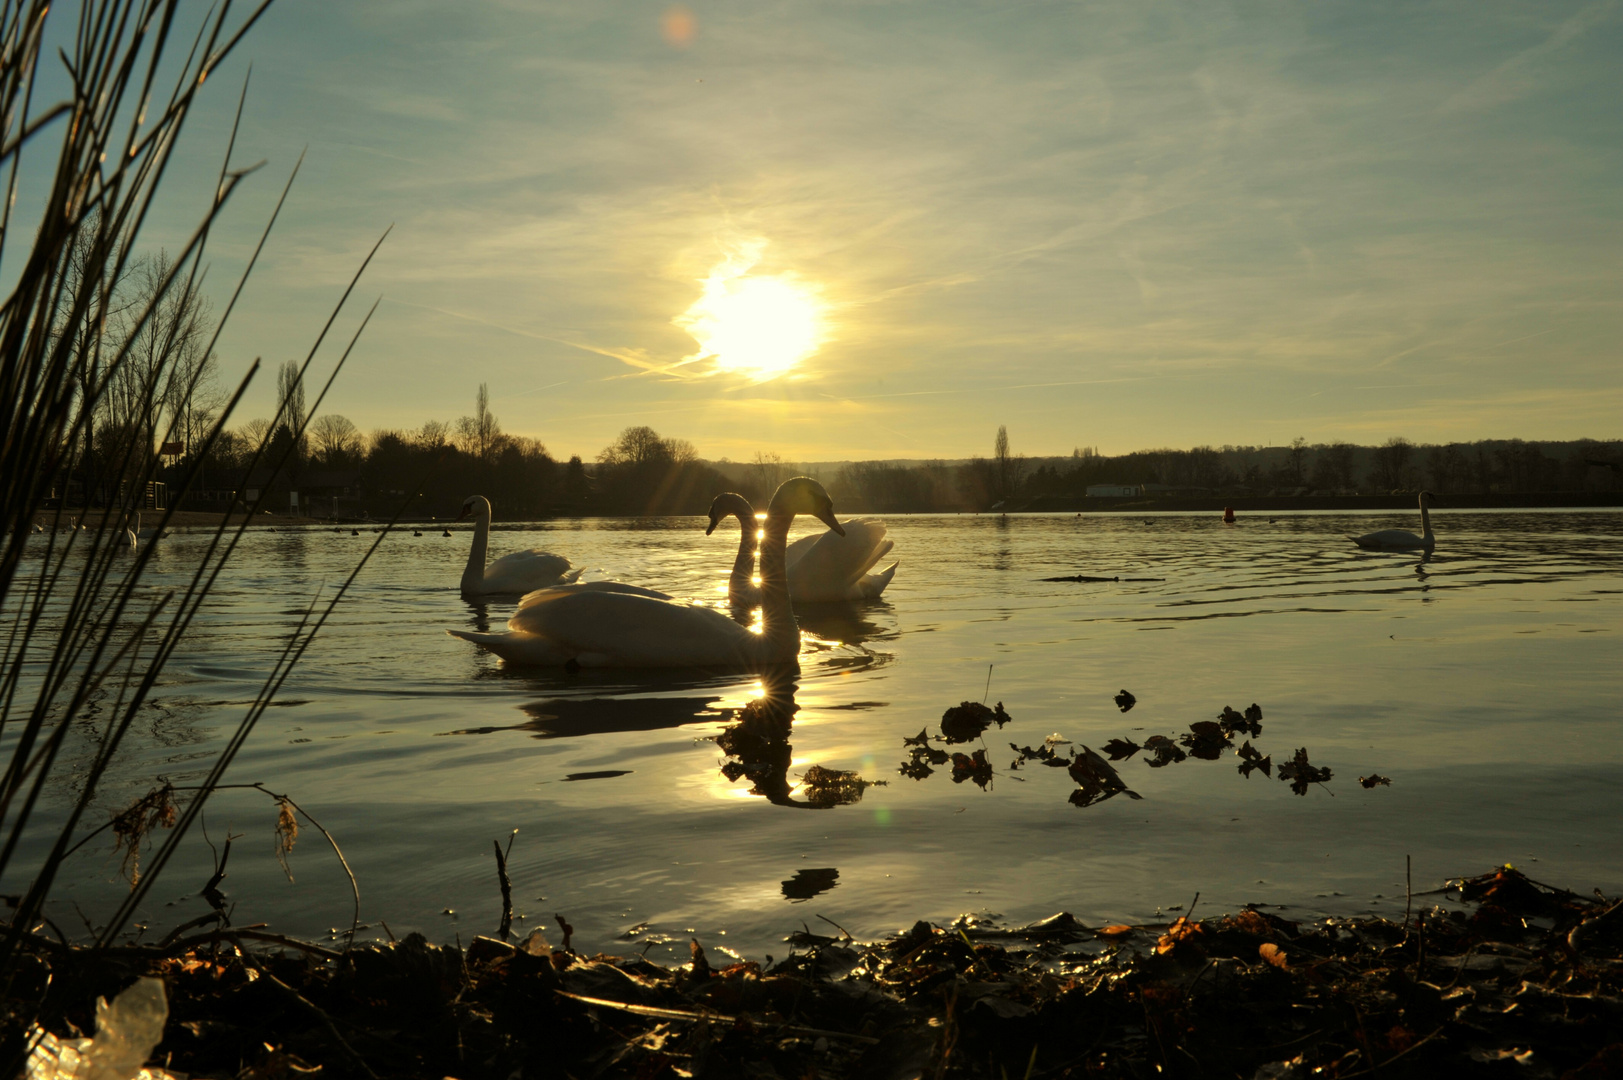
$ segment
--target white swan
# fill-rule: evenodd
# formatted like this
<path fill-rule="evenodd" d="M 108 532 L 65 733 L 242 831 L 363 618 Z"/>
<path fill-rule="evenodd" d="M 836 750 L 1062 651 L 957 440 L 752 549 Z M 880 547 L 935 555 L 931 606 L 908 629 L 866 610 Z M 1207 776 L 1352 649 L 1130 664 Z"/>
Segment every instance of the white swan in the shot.
<path fill-rule="evenodd" d="M 520 601 L 520 608 L 535 602 L 544 593 L 553 593 L 610 592 L 634 595 L 661 600 L 674 600 L 673 595 L 654 590 L 617 581 L 605 580 L 584 582 L 577 581 L 548 587 L 525 594 Z"/>
<path fill-rule="evenodd" d="M 1350 538 L 1361 548 L 1377 550 L 1399 550 L 1416 549 L 1433 550 L 1435 541 L 1430 522 L 1428 509 L 1432 494 L 1423 490 L 1419 495 L 1419 505 L 1423 534 L 1418 536 L 1406 530 L 1394 529 L 1381 530 Z"/>
<path fill-rule="evenodd" d="M 138 549 L 138 544 L 140 525 L 140 513 L 136 512 L 134 526 L 129 523 L 128 517 L 126 515 L 124 531 L 131 551 Z"/>
<path fill-rule="evenodd" d="M 884 524 L 870 519 L 845 520 L 842 532 L 829 531 L 802 537 L 787 547 L 785 557 L 790 598 L 805 603 L 872 600 L 880 596 L 893 577 L 899 562 L 876 574 L 867 572 L 895 546 L 887 537 Z M 737 517 L 741 528 L 740 542 L 729 581 L 729 602 L 736 607 L 758 605 L 760 590 L 752 581 L 754 546 L 758 527 L 752 505 L 741 494 L 724 493 L 715 497 L 709 512 L 708 536 L 727 516 Z"/>
<path fill-rule="evenodd" d="M 788 531 L 796 513 L 809 513 L 840 532 L 827 492 L 814 480 L 799 476 L 779 486 L 769 509 L 761 552 L 762 588 L 762 620 L 759 634 L 714 609 L 639 594 L 635 587 L 606 582 L 589 584 L 610 588 L 570 587 L 542 589 L 526 597 L 508 624 L 509 633 L 486 633 L 448 629 L 449 634 L 484 646 L 511 663 L 552 666 L 576 664 L 583 667 L 758 667 L 796 664 L 800 636 L 790 605 L 784 559 Z"/>
<path fill-rule="evenodd" d="M 573 580 L 581 574 L 581 569 L 571 570 L 569 559 L 562 556 L 533 549 L 512 553 L 486 564 L 491 518 L 491 505 L 484 497 L 475 495 L 465 499 L 459 521 L 473 514 L 475 521 L 474 539 L 461 580 L 461 591 L 468 594 L 522 594 Z"/>

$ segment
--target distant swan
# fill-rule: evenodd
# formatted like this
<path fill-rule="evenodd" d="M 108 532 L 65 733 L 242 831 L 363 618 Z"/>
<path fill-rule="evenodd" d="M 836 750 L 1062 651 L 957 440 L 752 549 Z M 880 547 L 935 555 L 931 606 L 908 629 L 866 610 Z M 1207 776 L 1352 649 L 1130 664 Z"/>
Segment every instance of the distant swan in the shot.
<path fill-rule="evenodd" d="M 1421 491 L 1418 498 L 1423 534 L 1418 536 L 1406 530 L 1392 529 L 1382 530 L 1351 538 L 1359 547 L 1374 550 L 1399 550 L 1416 549 L 1433 550 L 1435 542 L 1429 518 L 1429 503 L 1433 496 L 1430 492 Z"/>
<path fill-rule="evenodd" d="M 577 664 L 583 667 L 753 667 L 796 664 L 800 636 L 790 605 L 785 567 L 786 538 L 795 514 L 810 513 L 840 532 L 828 494 L 817 481 L 799 476 L 780 485 L 769 508 L 761 554 L 763 586 L 761 633 L 756 633 L 715 609 L 644 595 L 647 591 L 607 582 L 542 589 L 525 597 L 504 634 L 451 630 L 447 633 L 486 647 L 510 663 L 551 666 Z"/>
<path fill-rule="evenodd" d="M 522 594 L 573 580 L 583 572 L 579 569 L 571 571 L 569 560 L 562 556 L 533 549 L 512 553 L 486 564 L 491 518 L 491 505 L 485 497 L 474 495 L 465 500 L 458 521 L 472 514 L 475 520 L 474 536 L 467 563 L 461 579 L 461 591 L 470 594 Z"/>
<path fill-rule="evenodd" d="M 886 536 L 886 526 L 870 519 L 853 519 L 845 521 L 840 532 L 831 531 L 802 537 L 787 547 L 785 558 L 790 599 L 805 603 L 872 600 L 880 596 L 893 578 L 899 562 L 876 574 L 867 572 L 895 546 Z M 722 493 L 713 500 L 709 513 L 708 536 L 727 516 L 737 517 L 741 528 L 740 543 L 729 579 L 729 602 L 736 607 L 760 604 L 760 590 L 752 581 L 755 542 L 758 526 L 753 508 L 746 498 L 736 493 Z"/>
<path fill-rule="evenodd" d="M 140 514 L 137 512 L 133 526 L 129 522 L 128 518 L 126 515 L 124 532 L 125 532 L 129 547 L 132 551 L 138 549 L 138 542 L 140 527 Z"/>

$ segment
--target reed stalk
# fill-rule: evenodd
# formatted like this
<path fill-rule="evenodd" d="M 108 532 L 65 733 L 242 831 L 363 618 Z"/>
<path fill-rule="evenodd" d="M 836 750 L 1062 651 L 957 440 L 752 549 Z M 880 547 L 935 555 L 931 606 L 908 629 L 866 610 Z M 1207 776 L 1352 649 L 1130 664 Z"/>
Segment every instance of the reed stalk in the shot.
<path fill-rule="evenodd" d="M 15 903 L 0 930 L 0 1068 L 14 1064 L 47 992 L 18 977 L 25 951 L 115 754 L 241 541 L 258 503 L 234 526 L 225 514 L 205 545 L 194 547 L 181 584 L 153 593 L 149 571 L 156 546 L 260 366 L 256 359 L 188 460 L 151 536 L 132 548 L 124 523 L 140 506 L 161 465 L 156 443 L 173 440 L 180 418 L 103 431 L 98 444 L 117 484 L 108 502 L 73 512 L 57 494 L 89 465 L 96 415 L 115 385 L 133 390 L 144 416 L 157 417 L 177 378 L 192 392 L 202 370 L 134 369 L 131 347 L 141 329 L 152 330 L 161 357 L 176 331 L 157 322 L 165 300 L 193 295 L 203 280 L 210 233 L 241 182 L 259 167 L 233 167 L 241 97 L 214 191 L 182 249 L 126 318 L 128 333 L 109 333 L 120 286 L 140 251 L 142 227 L 168 172 L 179 136 L 211 74 L 234 52 L 273 0 L 242 6 L 223 0 L 183 38 L 179 0 L 86 0 L 54 10 L 44 0 L 0 0 L 0 167 L 6 192 L 0 212 L 0 280 L 12 282 L 0 308 L 0 658 L 0 881 Z M 258 693 L 129 894 L 101 923 L 98 946 L 120 935 L 285 678 L 347 588 L 354 574 L 332 595 L 310 605 Z M 282 470 L 370 317 L 369 311 L 306 411 L 294 416 L 286 395 L 250 466 Z M 41 800 L 69 784 L 60 756 L 68 732 L 89 723 L 97 735 L 88 765 L 80 761 L 69 806 L 43 820 Z M 296 164 L 203 353 L 208 356 L 243 292 L 298 171 Z M 41 107 L 34 102 L 46 62 L 61 62 L 68 86 L 63 100 Z M 299 368 L 301 382 L 372 257 L 367 255 Z M 17 205 L 23 155 L 53 156 L 30 170 L 31 189 L 48 173 L 44 192 Z M 285 421 L 296 438 L 273 454 L 270 434 Z M 160 72 L 176 71 L 173 85 L 160 86 Z M 49 994 L 72 992 L 58 981 Z M 84 529 L 64 530 L 74 517 Z"/>

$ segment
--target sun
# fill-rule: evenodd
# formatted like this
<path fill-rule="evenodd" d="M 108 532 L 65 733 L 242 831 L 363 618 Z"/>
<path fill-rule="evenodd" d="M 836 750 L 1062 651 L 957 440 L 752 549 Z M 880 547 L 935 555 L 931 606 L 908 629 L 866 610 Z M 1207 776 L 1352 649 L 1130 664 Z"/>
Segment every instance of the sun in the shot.
<path fill-rule="evenodd" d="M 758 275 L 749 274 L 756 262 L 755 251 L 746 258 L 731 257 L 714 267 L 702 284 L 702 294 L 688 310 L 672 320 L 696 340 L 699 350 L 683 362 L 712 359 L 716 370 L 744 374 L 762 381 L 784 376 L 817 351 L 825 339 L 824 307 L 815 290 L 790 274 Z"/>

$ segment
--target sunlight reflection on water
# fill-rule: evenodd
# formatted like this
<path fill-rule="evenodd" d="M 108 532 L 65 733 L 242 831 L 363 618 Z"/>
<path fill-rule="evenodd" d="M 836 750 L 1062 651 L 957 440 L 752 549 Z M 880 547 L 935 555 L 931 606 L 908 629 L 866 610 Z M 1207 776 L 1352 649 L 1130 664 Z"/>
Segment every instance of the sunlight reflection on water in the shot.
<path fill-rule="evenodd" d="M 716 737 L 763 688 L 758 677 L 731 674 L 515 671 L 442 630 L 502 624 L 512 605 L 468 606 L 455 589 L 469 534 L 390 537 L 249 742 L 229 778 L 290 792 L 337 836 L 361 882 L 364 920 L 445 939 L 493 931 L 499 906 L 489 842 L 519 828 L 510 863 L 521 926 L 548 926 L 563 911 L 587 950 L 631 947 L 617 936 L 641 922 L 680 945 L 688 927 L 749 954 L 782 953 L 781 935 L 820 912 L 862 937 L 972 909 L 1025 920 L 1068 908 L 1084 921 L 1145 918 L 1200 891 L 1213 912 L 1257 900 L 1334 913 L 1402 908 L 1404 854 L 1414 855 L 1416 883 L 1537 859 L 1533 876 L 1582 889 L 1623 887 L 1623 840 L 1611 823 L 1623 812 L 1623 740 L 1615 714 L 1623 621 L 1623 513 L 1438 513 L 1436 555 L 1363 553 L 1343 535 L 1401 522 L 1402 515 L 1281 514 L 1224 527 L 1213 515 L 887 518 L 902 565 L 882 604 L 803 611 L 804 647 L 786 743 L 772 770 L 727 779 Z M 314 530 L 252 534 L 109 784 L 106 806 L 129 801 L 161 774 L 181 784 L 199 773 L 318 584 L 339 582 L 370 537 Z M 1114 764 L 1142 802 L 1119 798 L 1078 809 L 1066 769 L 1009 761 L 1053 733 L 1098 751 L 1108 740 L 1171 736 L 1255 701 L 1265 714 L 1257 745 L 1279 765 L 1301 746 L 1335 779 L 1299 798 L 1275 778 L 1238 776 L 1234 754 L 1148 770 L 1141 755 Z M 703 536 L 703 519 L 561 521 L 495 531 L 493 553 L 531 545 L 561 552 L 592 572 L 714 602 L 731 560 L 730 544 Z M 348 923 L 348 888 L 332 859 L 302 838 L 289 885 L 270 858 L 273 809 L 258 793 L 223 792 L 208 813 L 210 835 L 245 834 L 226 883 L 242 923 L 265 919 L 288 933 L 317 934 Z M 949 752 L 986 748 L 993 775 L 986 791 L 942 766 L 921 780 L 902 775 L 903 738 L 938 729 L 944 708 L 981 697 L 992 664 L 989 703 L 1003 701 L 1013 721 Z M 164 929 L 204 910 L 195 895 L 211 865 L 200 833 L 171 868 L 146 915 Z M 801 777 L 812 764 L 882 782 L 850 804 L 806 811 Z M 94 901 L 117 891 L 117 860 L 98 851 L 70 870 L 65 896 Z M 1124 581 L 1047 583 L 1040 578 L 1080 574 Z M 1358 776 L 1388 775 L 1391 788 L 1361 789 Z M 1111 700 L 1124 687 L 1139 699 L 1125 714 Z M 782 806 L 750 791 L 789 790 Z M 177 534 L 171 551 L 203 539 Z M 68 752 L 88 753 L 88 730 Z"/>

